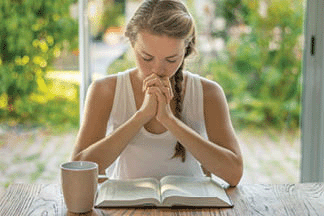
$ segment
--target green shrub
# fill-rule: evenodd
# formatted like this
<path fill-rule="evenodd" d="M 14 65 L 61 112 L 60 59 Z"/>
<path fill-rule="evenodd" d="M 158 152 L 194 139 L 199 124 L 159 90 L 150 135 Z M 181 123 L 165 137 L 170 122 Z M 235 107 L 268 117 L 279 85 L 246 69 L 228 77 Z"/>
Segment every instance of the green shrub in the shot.
<path fill-rule="evenodd" d="M 259 13 L 259 1 L 249 1 L 245 0 L 229 1 L 222 0 L 217 3 L 223 3 L 222 7 L 228 7 L 226 11 L 235 8 L 236 12 L 233 14 L 225 13 L 228 25 L 226 32 L 236 24 L 250 29 L 250 33 L 241 33 L 239 37 L 227 35 L 227 61 L 214 59 L 209 64 L 205 75 L 210 77 L 222 85 L 228 98 L 234 122 L 240 126 L 250 126 L 250 125 L 262 127 L 268 126 L 280 129 L 285 128 L 294 129 L 299 128 L 301 87 L 300 83 L 301 75 L 302 44 L 301 42 L 303 30 L 303 14 L 304 12 L 303 1 L 281 0 L 282 1 L 275 0 L 267 1 L 268 7 L 266 15 Z"/>
<path fill-rule="evenodd" d="M 126 6 L 122 3 L 118 3 L 117 1 L 113 1 L 109 2 L 109 1 L 105 3 L 102 16 L 99 19 L 99 31 L 97 35 L 95 35 L 95 39 L 97 40 L 101 40 L 105 33 L 108 28 L 113 27 L 119 27 L 124 25 L 125 19 L 124 11 Z"/>
<path fill-rule="evenodd" d="M 0 5 L 0 107 L 1 120 L 7 117 L 19 122 L 25 119 L 24 113 L 19 111 L 21 104 L 29 103 L 30 95 L 38 91 L 39 92 L 46 88 L 47 82 L 44 78 L 46 71 L 51 68 L 54 59 L 59 56 L 63 46 L 68 45 L 74 49 L 77 45 L 78 28 L 77 21 L 69 17 L 69 7 L 74 0 L 1 0 Z M 27 108 L 28 113 L 32 113 L 33 109 Z"/>
<path fill-rule="evenodd" d="M 122 56 L 114 61 L 107 69 L 107 74 L 113 74 L 124 71 L 131 68 L 136 67 L 136 66 L 134 58 L 131 57 L 132 53 L 132 50 L 129 48 Z"/>
<path fill-rule="evenodd" d="M 55 130 L 75 129 L 79 127 L 79 85 L 66 82 L 58 80 L 48 80 L 46 92 L 37 93 L 33 93 L 30 95 L 28 103 L 20 98 L 15 101 L 15 105 L 16 113 L 20 116 L 19 123 L 27 125 L 33 125 L 38 127 L 42 127 Z M 13 119 L 7 118 L 6 122 L 13 125 L 18 124 Z M 2 117 L 0 120 L 4 120 Z"/>

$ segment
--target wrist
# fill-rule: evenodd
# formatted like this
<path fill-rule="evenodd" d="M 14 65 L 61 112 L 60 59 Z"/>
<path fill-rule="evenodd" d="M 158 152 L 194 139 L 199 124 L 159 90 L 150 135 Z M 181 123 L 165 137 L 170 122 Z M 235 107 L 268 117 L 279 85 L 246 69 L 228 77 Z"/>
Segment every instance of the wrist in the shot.
<path fill-rule="evenodd" d="M 142 126 L 144 126 L 150 119 L 141 111 L 137 111 L 134 115 L 134 117 L 135 121 L 136 121 Z"/>
<path fill-rule="evenodd" d="M 168 129 L 173 125 L 175 124 L 178 119 L 173 115 L 169 115 L 161 121 L 162 125 Z"/>

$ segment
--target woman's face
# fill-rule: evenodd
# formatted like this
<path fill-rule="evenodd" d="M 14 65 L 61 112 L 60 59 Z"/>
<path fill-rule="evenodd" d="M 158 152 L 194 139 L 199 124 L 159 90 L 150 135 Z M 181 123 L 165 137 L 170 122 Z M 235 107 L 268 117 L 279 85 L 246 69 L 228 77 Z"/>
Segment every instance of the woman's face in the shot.
<path fill-rule="evenodd" d="M 136 42 L 133 48 L 135 53 L 137 67 L 139 71 L 141 80 L 153 73 L 161 77 L 172 77 L 181 65 L 183 61 L 185 52 L 185 41 L 182 39 L 171 38 L 167 36 L 162 36 L 151 34 L 147 32 L 143 31 L 143 32 L 138 33 Z"/>

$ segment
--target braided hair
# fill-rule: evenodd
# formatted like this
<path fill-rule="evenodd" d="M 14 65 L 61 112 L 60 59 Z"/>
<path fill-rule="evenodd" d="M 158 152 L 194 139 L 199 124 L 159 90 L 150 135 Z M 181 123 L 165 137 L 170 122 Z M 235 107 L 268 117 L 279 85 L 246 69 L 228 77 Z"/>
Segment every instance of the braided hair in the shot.
<path fill-rule="evenodd" d="M 181 65 L 176 72 L 170 79 L 174 94 L 174 98 L 173 98 L 175 105 L 175 116 L 179 119 L 181 120 L 181 114 L 183 107 L 183 98 L 182 94 L 183 84 L 183 79 L 184 60 Z M 182 144 L 178 141 L 175 147 L 175 152 L 172 158 L 181 157 L 182 162 L 184 162 L 186 158 L 186 150 Z M 195 38 L 194 36 L 193 39 L 189 42 L 188 42 L 185 53 L 184 58 L 188 57 L 194 50 Z"/>
<path fill-rule="evenodd" d="M 184 61 L 176 72 L 170 79 L 174 95 L 173 100 L 175 104 L 175 116 L 179 119 L 181 120 L 182 105 L 182 98 L 183 98 L 181 94 L 182 93 L 183 73 Z M 183 163 L 185 161 L 186 155 L 186 151 L 179 141 L 177 141 L 177 143 L 175 147 L 175 152 L 172 158 L 181 157 Z"/>

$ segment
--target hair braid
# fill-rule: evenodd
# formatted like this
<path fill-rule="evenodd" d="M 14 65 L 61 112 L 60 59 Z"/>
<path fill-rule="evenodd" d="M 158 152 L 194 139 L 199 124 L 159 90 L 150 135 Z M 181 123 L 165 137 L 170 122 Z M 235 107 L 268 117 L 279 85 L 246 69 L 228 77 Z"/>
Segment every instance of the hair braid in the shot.
<path fill-rule="evenodd" d="M 173 99 L 175 103 L 175 116 L 179 119 L 181 120 L 182 104 L 182 94 L 181 96 L 182 90 L 183 72 L 184 62 L 183 62 L 175 74 L 171 79 L 172 86 L 174 94 L 174 98 Z M 175 147 L 175 152 L 172 158 L 181 157 L 183 163 L 185 161 L 186 157 L 186 150 L 182 144 L 178 141 Z"/>

